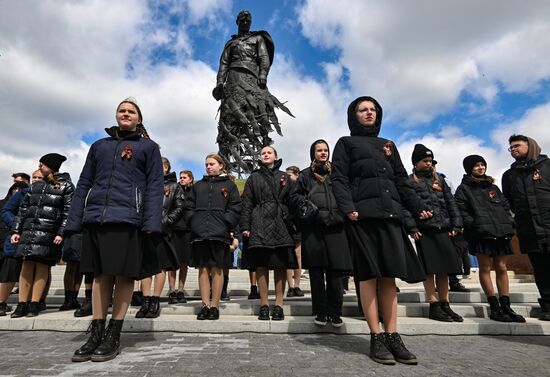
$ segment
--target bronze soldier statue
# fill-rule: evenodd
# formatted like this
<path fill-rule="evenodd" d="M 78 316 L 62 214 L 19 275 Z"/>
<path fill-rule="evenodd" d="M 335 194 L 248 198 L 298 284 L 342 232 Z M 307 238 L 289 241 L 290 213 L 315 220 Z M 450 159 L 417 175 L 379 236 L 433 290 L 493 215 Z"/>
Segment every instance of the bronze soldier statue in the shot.
<path fill-rule="evenodd" d="M 226 160 L 233 171 L 240 173 L 249 173 L 256 168 L 256 157 L 263 146 L 269 145 L 273 142 L 269 135 L 273 128 L 282 136 L 280 125 L 274 109 L 278 108 L 293 116 L 289 109 L 270 93 L 267 87 L 267 78 L 274 54 L 274 42 L 267 31 L 250 31 L 252 18 L 249 11 L 243 10 L 237 15 L 238 34 L 233 36 L 225 45 L 221 56 L 216 86 L 212 93 L 215 99 L 221 101 L 217 141 L 220 153 Z"/>

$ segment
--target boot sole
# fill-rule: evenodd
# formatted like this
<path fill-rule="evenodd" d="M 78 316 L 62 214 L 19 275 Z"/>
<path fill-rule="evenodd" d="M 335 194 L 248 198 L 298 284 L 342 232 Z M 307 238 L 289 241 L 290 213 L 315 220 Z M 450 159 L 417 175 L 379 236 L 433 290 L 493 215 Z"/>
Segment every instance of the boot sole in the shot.
<path fill-rule="evenodd" d="M 102 362 L 111 360 L 117 357 L 120 353 L 120 349 L 119 347 L 116 351 L 110 354 L 106 355 L 97 355 L 93 354 L 91 357 L 91 361 L 96 362 Z"/>
<path fill-rule="evenodd" d="M 418 363 L 417 359 L 405 359 L 395 358 L 396 361 L 403 364 L 412 365 L 417 365 Z"/>
<path fill-rule="evenodd" d="M 370 356 L 371 359 L 376 362 L 380 364 L 387 365 L 395 365 L 396 363 L 395 359 L 381 359 Z"/>
<path fill-rule="evenodd" d="M 91 360 L 92 355 L 74 355 L 71 357 L 71 361 L 74 362 L 83 362 Z"/>

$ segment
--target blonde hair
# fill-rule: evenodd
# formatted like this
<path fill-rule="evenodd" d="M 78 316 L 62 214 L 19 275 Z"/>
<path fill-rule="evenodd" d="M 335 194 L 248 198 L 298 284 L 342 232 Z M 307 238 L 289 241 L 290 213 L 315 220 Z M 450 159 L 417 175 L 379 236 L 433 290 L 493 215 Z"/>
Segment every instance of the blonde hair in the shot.
<path fill-rule="evenodd" d="M 216 160 L 217 162 L 223 166 L 221 172 L 229 176 L 232 182 L 236 179 L 235 178 L 231 173 L 231 171 L 226 167 L 228 166 L 220 155 L 216 153 L 211 153 L 206 156 L 205 160 L 206 160 L 210 158 Z"/>

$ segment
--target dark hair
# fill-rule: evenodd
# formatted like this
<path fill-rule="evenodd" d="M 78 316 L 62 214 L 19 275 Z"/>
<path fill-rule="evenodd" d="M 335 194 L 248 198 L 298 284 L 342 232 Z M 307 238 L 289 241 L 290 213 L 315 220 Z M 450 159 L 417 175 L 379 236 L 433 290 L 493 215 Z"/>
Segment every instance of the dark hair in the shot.
<path fill-rule="evenodd" d="M 168 170 L 170 173 L 171 169 L 171 164 L 168 158 L 164 157 L 161 157 L 163 165 L 166 163 L 168 166 Z"/>
<path fill-rule="evenodd" d="M 28 181 L 30 181 L 30 177 L 31 178 L 27 173 L 22 172 L 19 172 L 12 174 L 12 178 L 15 178 L 13 179 L 20 177 Z"/>
<path fill-rule="evenodd" d="M 514 134 L 509 137 L 508 142 L 511 143 L 515 141 L 521 141 L 528 142 L 528 140 L 527 136 L 519 134 Z"/>
<path fill-rule="evenodd" d="M 295 166 L 291 166 L 287 167 L 285 171 L 289 171 L 294 174 L 298 176 L 300 174 L 300 170 L 299 167 Z"/>
<path fill-rule="evenodd" d="M 193 173 L 189 170 L 183 170 L 179 172 L 180 177 L 183 174 L 188 175 L 186 176 L 190 177 L 192 182 L 190 183 L 194 183 L 194 177 Z"/>

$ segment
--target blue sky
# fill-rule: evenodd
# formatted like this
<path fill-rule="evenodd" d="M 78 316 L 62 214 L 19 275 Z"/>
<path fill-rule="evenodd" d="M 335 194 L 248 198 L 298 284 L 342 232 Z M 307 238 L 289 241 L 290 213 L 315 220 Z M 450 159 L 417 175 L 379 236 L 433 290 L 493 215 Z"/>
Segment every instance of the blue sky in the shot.
<path fill-rule="evenodd" d="M 550 113 L 550 41 L 545 37 L 550 31 L 550 3 L 542 0 L 501 2 L 497 0 L 449 2 L 430 0 L 381 2 L 344 0 L 258 1 L 205 0 L 131 1 L 84 0 L 79 2 L 46 0 L 36 3 L 30 0 L 0 3 L 0 107 L 4 136 L 0 141 L 0 174 L 5 177 L 0 189 L 8 188 L 12 170 L 32 170 L 42 153 L 63 152 L 70 158 L 64 166 L 76 181 L 90 143 L 105 135 L 103 129 L 114 124 L 114 106 L 127 96 L 136 97 L 142 109 L 146 126 L 176 170 L 191 169 L 200 177 L 205 154 L 215 151 L 217 103 L 211 97 L 221 49 L 236 29 L 235 16 L 242 8 L 253 12 L 253 30 L 267 29 L 275 41 L 276 55 L 268 81 L 271 92 L 287 104 L 297 118 L 280 115 L 284 137 L 273 138 L 285 165 L 307 166 L 309 143 L 318 138 L 325 138 L 333 145 L 339 137 L 347 134 L 345 108 L 357 96 L 367 94 L 379 99 L 385 111 L 382 135 L 396 141 L 407 170 L 413 145 L 419 141 L 434 150 L 441 167 L 455 182 L 460 180 L 464 155 L 481 152 L 489 162 L 489 173 L 499 177 L 511 162 L 505 150 L 507 135 L 520 131 L 536 138 L 546 152 L 550 147 L 550 134 L 547 130 Z"/>

